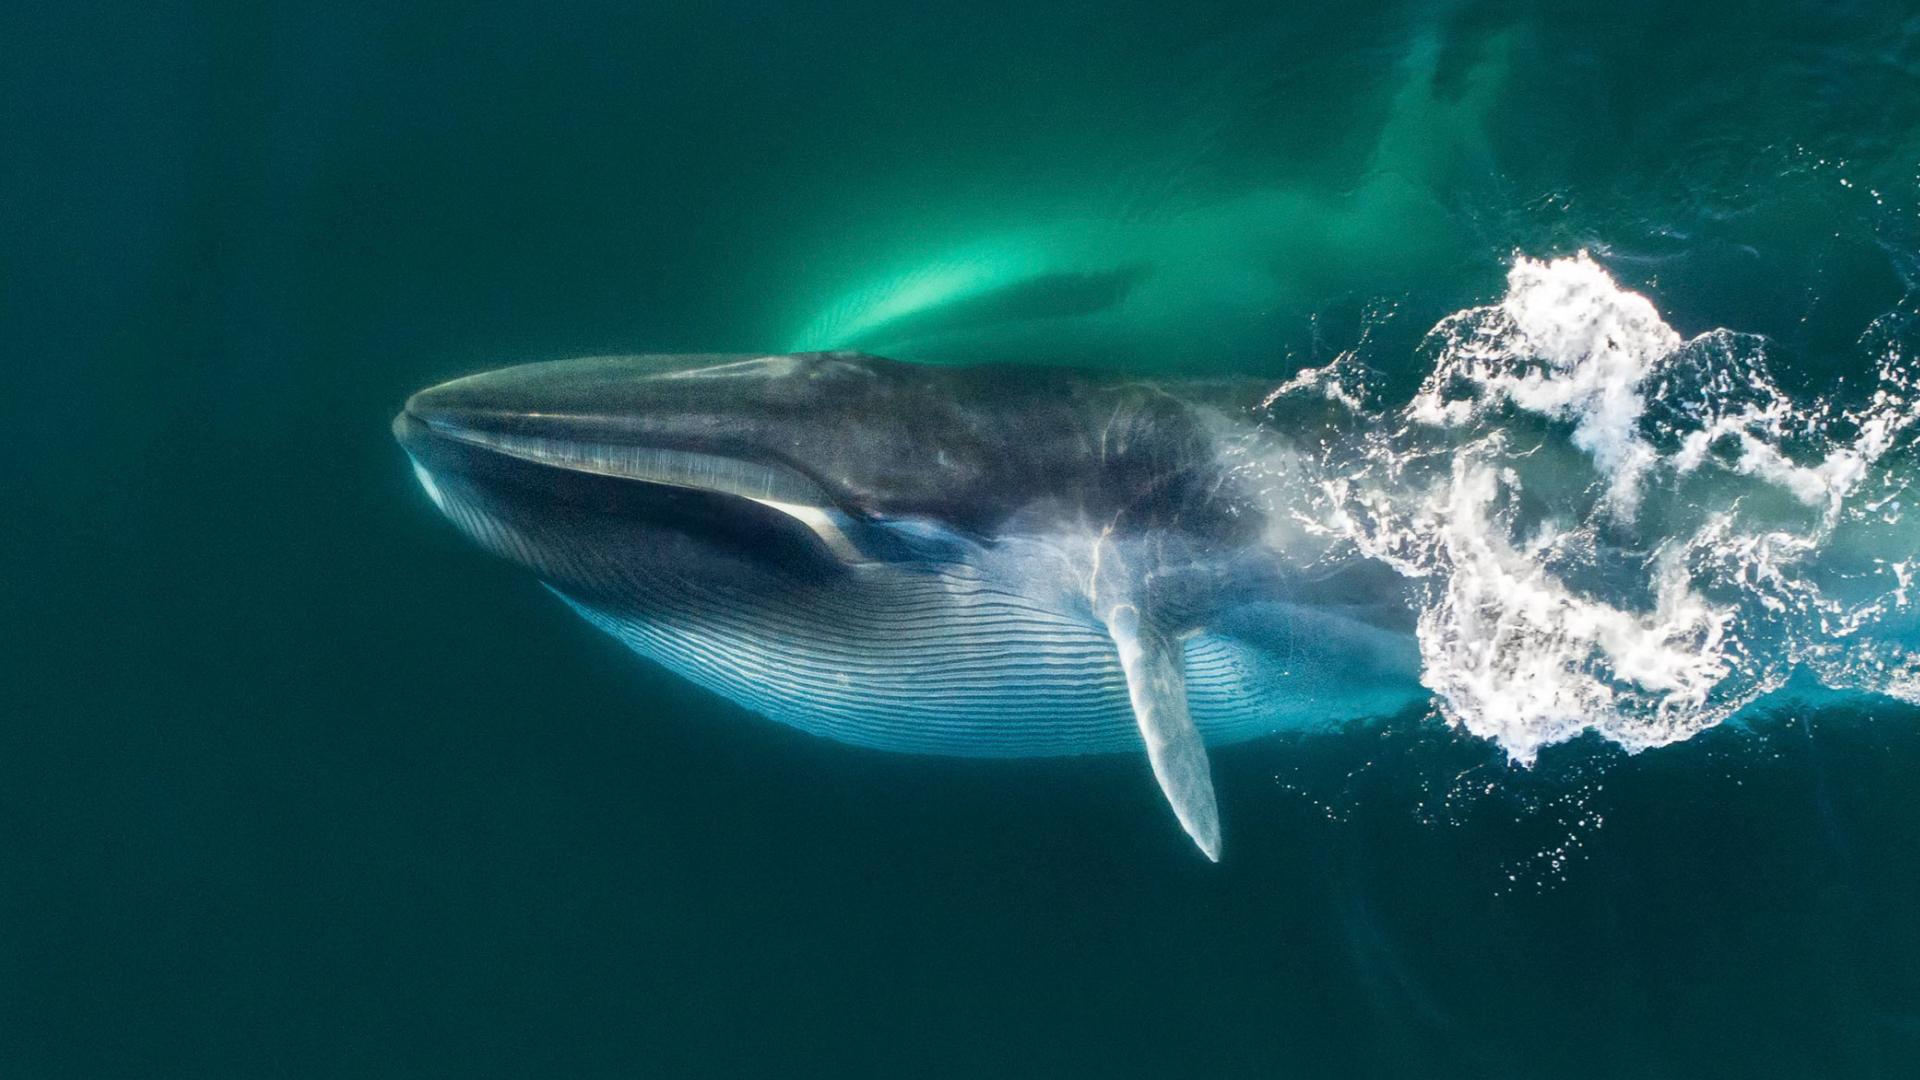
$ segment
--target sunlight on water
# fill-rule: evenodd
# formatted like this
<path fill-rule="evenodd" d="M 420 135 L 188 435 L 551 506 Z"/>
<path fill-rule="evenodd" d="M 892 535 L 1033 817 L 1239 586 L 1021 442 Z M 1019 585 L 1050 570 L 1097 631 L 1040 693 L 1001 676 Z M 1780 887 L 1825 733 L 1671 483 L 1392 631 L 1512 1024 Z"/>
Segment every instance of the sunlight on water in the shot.
<path fill-rule="evenodd" d="M 1461 164 L 1484 155 L 1484 117 L 1504 83 L 1513 40 L 1505 33 L 1489 35 L 1470 68 L 1441 85 L 1442 38 L 1430 33 L 1415 38 L 1400 61 L 1380 73 L 1387 101 L 1360 175 L 1332 186 L 1262 187 L 1202 197 L 1183 192 L 1176 181 L 1192 148 L 1178 144 L 1142 152 L 1136 172 L 1170 178 L 1103 188 L 1068 170 L 1063 193 L 1033 192 L 976 205 L 943 199 L 936 215 L 890 220 L 891 244 L 812 314 L 785 346 L 794 351 L 855 348 L 908 360 L 970 363 L 1035 359 L 1115 365 L 1224 364 L 1272 355 L 1285 325 L 1325 295 L 1398 288 L 1443 264 L 1457 238 L 1438 190 Z M 846 232 L 873 227 L 864 221 L 846 223 Z"/>

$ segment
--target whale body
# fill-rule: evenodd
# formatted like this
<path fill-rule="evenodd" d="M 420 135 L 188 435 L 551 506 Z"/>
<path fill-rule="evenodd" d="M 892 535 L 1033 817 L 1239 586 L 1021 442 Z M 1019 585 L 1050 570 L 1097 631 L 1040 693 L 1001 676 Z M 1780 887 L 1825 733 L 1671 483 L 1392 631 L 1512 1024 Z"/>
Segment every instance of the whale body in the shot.
<path fill-rule="evenodd" d="M 1144 751 L 1180 824 L 1210 859 L 1222 844 L 1206 746 L 1388 712 L 1423 696 L 1413 614 L 1400 577 L 1380 564 L 1289 539 L 1266 491 L 1235 463 L 1257 439 L 1264 461 L 1285 460 L 1285 438 L 1249 420 L 1261 389 L 1224 383 L 1154 382 L 1062 368 L 926 366 L 840 351 L 766 356 L 683 355 L 602 357 L 524 365 L 460 379 L 414 394 L 393 427 L 438 509 L 479 545 L 530 570 L 586 619 L 662 666 L 770 718 L 834 740 L 903 752 L 1000 757 Z"/>

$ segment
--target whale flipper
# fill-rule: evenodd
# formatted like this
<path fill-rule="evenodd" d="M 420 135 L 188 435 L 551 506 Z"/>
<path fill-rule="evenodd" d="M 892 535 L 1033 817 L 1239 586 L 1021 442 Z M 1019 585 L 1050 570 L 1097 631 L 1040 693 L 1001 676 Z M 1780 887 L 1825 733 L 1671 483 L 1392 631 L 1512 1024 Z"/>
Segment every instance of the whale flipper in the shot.
<path fill-rule="evenodd" d="M 1219 818 L 1205 745 L 1188 709 L 1182 643 L 1142 618 L 1136 606 L 1121 603 L 1108 612 L 1105 622 L 1119 654 L 1134 712 L 1154 774 L 1181 825 L 1208 859 L 1218 863 L 1221 852 Z"/>

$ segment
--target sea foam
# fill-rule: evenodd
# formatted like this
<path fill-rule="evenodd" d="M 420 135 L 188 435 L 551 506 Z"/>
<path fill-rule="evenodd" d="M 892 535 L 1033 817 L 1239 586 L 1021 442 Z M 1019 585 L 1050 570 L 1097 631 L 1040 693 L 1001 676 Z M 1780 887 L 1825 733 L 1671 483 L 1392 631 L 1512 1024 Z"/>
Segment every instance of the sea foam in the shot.
<path fill-rule="evenodd" d="M 1669 744 L 1729 719 L 1806 669 L 1828 686 L 1920 699 L 1911 585 L 1920 539 L 1903 521 L 1913 418 L 1904 324 L 1885 320 L 1861 340 L 1878 366 L 1878 385 L 1858 405 L 1794 401 L 1768 373 L 1765 339 L 1720 330 L 1683 340 L 1646 297 L 1622 288 L 1587 254 L 1551 261 L 1516 258 L 1500 303 L 1455 313 L 1427 336 L 1433 367 L 1410 403 L 1370 410 L 1351 356 L 1300 374 L 1269 398 L 1270 409 L 1302 397 L 1324 397 L 1352 415 L 1356 437 L 1325 441 L 1313 461 L 1289 460 L 1287 472 L 1310 483 L 1271 486 L 1289 500 L 1277 516 L 1290 531 L 1320 534 L 1331 558 L 1355 551 L 1391 564 L 1414 585 L 1423 676 L 1447 719 L 1530 763 L 1542 748 L 1592 730 L 1632 751 Z"/>

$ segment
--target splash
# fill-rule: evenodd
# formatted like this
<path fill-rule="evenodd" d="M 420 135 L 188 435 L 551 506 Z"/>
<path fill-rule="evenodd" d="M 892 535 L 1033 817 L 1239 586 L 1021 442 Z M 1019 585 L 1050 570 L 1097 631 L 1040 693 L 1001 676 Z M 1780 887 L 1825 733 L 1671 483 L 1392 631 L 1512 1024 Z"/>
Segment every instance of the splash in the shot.
<path fill-rule="evenodd" d="M 1592 729 L 1631 751 L 1673 743 L 1727 720 L 1806 670 L 1827 687 L 1920 699 L 1920 658 L 1910 590 L 1920 539 L 1905 522 L 1903 502 L 1912 471 L 1913 389 L 1901 321 L 1886 318 L 1861 340 L 1875 355 L 1878 383 L 1860 404 L 1796 403 L 1769 374 L 1765 339 L 1721 330 L 1684 340 L 1645 297 L 1621 288 L 1585 253 L 1552 261 L 1517 258 L 1500 303 L 1455 313 L 1428 335 L 1434 367 L 1408 405 L 1374 411 L 1351 356 L 1300 374 L 1267 400 L 1282 427 L 1285 410 L 1318 400 L 1349 413 L 1357 437 L 1327 442 L 1308 464 L 1311 494 L 1281 509 L 1289 528 L 1321 535 L 1331 555 L 1350 550 L 1387 562 L 1415 584 L 1423 677 L 1448 720 L 1530 764 L 1542 748 Z"/>

